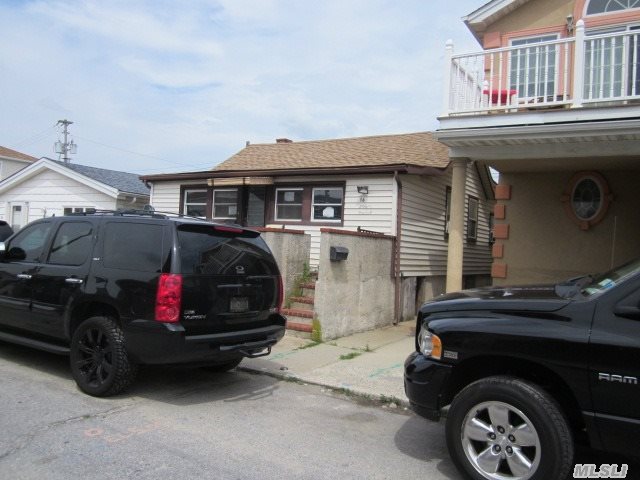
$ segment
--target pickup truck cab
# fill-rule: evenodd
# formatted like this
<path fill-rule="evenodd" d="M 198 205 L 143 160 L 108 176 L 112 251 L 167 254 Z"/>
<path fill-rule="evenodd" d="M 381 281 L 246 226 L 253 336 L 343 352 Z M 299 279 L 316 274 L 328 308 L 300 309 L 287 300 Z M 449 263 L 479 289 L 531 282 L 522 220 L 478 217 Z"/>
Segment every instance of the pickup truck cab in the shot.
<path fill-rule="evenodd" d="M 637 456 L 640 451 L 640 263 L 639 259 L 596 277 L 586 276 L 555 285 L 488 288 L 463 291 L 442 296 L 421 306 L 417 321 L 415 351 L 405 361 L 405 389 L 414 411 L 428 419 L 438 420 L 447 405 L 446 440 L 453 461 L 466 478 L 495 480 L 508 479 L 564 479 L 571 471 L 575 441 L 595 448 Z"/>

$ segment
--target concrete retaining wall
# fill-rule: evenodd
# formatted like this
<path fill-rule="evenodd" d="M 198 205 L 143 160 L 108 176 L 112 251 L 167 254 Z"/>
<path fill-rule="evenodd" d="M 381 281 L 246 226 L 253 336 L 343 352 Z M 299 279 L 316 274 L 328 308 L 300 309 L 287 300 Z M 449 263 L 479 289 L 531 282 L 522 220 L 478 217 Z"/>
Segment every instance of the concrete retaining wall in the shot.
<path fill-rule="evenodd" d="M 288 295 L 295 284 L 297 278 L 301 276 L 304 270 L 304 264 L 308 265 L 310 252 L 311 241 L 311 237 L 303 231 L 265 228 L 257 229 L 271 250 L 278 264 L 283 280 L 285 297 Z"/>
<path fill-rule="evenodd" d="M 394 315 L 394 283 L 391 273 L 392 269 L 394 237 L 352 232 L 346 232 L 330 229 L 321 229 L 319 277 L 316 286 L 315 314 L 320 326 L 322 340 L 328 340 L 392 324 Z M 347 260 L 342 261 L 330 261 L 330 250 L 332 246 L 346 247 L 349 251 Z"/>

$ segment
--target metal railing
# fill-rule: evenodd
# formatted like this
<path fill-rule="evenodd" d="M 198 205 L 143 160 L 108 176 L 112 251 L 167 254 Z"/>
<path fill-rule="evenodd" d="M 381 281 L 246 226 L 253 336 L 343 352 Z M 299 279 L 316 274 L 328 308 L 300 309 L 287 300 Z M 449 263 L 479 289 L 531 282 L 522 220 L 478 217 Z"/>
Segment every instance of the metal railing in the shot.
<path fill-rule="evenodd" d="M 447 46 L 447 65 L 443 116 L 487 113 L 496 111 L 505 112 L 546 108 L 581 107 L 585 104 L 619 102 L 640 98 L 640 75 L 638 64 L 640 53 L 640 30 L 635 30 L 595 35 L 585 35 L 584 24 L 581 20 L 577 25 L 575 37 L 556 40 L 541 41 L 469 54 L 453 55 L 453 45 L 449 42 Z"/>

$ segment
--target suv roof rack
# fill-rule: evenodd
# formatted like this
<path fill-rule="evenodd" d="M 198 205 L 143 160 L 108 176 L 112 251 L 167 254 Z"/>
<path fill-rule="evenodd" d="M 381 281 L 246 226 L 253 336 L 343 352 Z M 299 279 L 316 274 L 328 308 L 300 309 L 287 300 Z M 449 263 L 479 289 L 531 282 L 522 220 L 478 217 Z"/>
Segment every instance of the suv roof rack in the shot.
<path fill-rule="evenodd" d="M 164 219 L 175 217 L 191 219 L 208 222 L 212 222 L 210 219 L 168 211 L 158 211 L 154 209 L 145 207 L 144 209 L 102 209 L 88 208 L 83 212 L 75 212 L 67 214 L 67 216 L 107 215 L 120 216 L 145 216 L 153 218 Z M 239 229 L 244 227 L 238 225 Z"/>
<path fill-rule="evenodd" d="M 128 215 L 149 216 L 153 218 L 167 218 L 167 216 L 163 214 L 159 214 L 153 210 L 143 209 L 115 209 L 117 210 L 103 209 L 88 208 L 83 212 L 76 212 L 70 213 L 66 216 L 76 216 L 99 215 L 106 215 L 123 216 Z"/>

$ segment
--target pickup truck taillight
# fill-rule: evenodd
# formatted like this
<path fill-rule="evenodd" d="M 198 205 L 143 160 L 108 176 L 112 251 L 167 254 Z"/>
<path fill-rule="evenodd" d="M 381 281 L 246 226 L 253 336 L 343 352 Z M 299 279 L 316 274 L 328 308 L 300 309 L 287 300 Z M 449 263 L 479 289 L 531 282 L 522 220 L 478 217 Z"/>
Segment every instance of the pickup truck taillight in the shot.
<path fill-rule="evenodd" d="M 178 274 L 170 274 L 162 273 L 159 279 L 155 307 L 155 320 L 160 322 L 171 323 L 179 322 L 181 308 L 182 286 L 182 276 Z"/>

